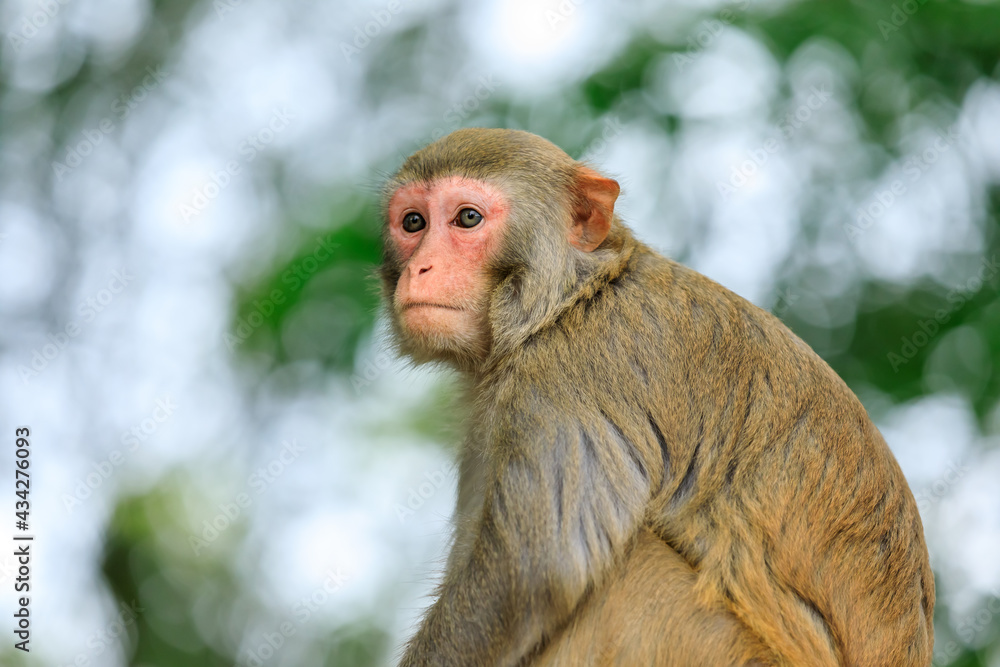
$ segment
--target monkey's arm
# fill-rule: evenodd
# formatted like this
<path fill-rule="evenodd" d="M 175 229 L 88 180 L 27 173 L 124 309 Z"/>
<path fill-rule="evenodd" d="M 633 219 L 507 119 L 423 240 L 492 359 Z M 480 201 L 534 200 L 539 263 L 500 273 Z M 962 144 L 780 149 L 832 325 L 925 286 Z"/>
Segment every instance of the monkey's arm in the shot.
<path fill-rule="evenodd" d="M 641 523 L 650 493 L 646 464 L 633 444 L 625 440 L 617 429 L 600 415 L 583 423 L 551 418 L 560 413 L 550 409 L 508 414 L 489 440 L 491 470 L 487 473 L 481 522 L 468 558 L 453 560 L 423 625 L 410 644 L 401 665 L 514 665 L 566 622 L 588 588 L 598 583 L 630 544 Z"/>

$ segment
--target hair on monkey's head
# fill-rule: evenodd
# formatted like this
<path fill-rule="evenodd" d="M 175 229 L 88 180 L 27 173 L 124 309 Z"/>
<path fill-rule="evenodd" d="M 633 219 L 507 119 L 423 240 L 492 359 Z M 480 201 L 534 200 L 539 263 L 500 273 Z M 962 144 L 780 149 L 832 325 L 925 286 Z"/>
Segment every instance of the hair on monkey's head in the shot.
<path fill-rule="evenodd" d="M 430 182 L 440 178 L 457 175 L 484 181 L 504 182 L 511 178 L 523 177 L 530 174 L 533 180 L 540 179 L 546 188 L 568 188 L 573 178 L 577 162 L 550 141 L 529 132 L 513 129 L 467 128 L 454 131 L 411 155 L 386 186 L 389 194 L 405 183 L 420 181 Z"/>

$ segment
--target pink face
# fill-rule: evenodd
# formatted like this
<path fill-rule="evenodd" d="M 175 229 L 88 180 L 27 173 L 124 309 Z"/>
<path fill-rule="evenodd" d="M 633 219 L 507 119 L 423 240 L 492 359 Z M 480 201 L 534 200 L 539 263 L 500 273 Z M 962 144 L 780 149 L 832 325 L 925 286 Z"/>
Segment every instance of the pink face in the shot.
<path fill-rule="evenodd" d="M 502 191 L 494 185 L 465 177 L 453 176 L 426 183 L 411 183 L 397 190 L 390 199 L 388 210 L 390 237 L 398 249 L 404 266 L 395 290 L 394 305 L 404 327 L 412 334 L 456 340 L 472 340 L 482 337 L 484 301 L 488 287 L 483 266 L 498 244 L 510 207 Z"/>

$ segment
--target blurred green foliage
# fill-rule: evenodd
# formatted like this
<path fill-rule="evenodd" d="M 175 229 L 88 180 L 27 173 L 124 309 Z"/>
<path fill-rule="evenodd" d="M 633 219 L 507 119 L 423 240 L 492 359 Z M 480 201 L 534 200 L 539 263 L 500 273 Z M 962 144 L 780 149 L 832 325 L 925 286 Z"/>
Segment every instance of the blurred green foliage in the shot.
<path fill-rule="evenodd" d="M 1000 53 L 1000 4 L 925 1 L 898 27 L 891 21 L 900 4 L 804 1 L 737 13 L 735 24 L 760 39 L 782 63 L 806 41 L 826 37 L 850 53 L 860 68 L 853 100 L 869 140 L 893 156 L 900 118 L 925 103 L 957 105 L 977 78 L 996 77 Z M 370 334 L 377 310 L 377 283 L 372 277 L 380 252 L 377 194 L 359 189 L 349 205 L 334 196 L 314 204 L 307 225 L 285 192 L 287 238 L 299 239 L 291 256 L 260 273 L 252 284 L 235 285 L 236 308 L 231 330 L 248 332 L 234 347 L 275 367 L 303 360 L 316 360 L 335 373 L 351 373 L 360 341 Z M 123 499 L 113 514 L 106 539 L 103 571 L 113 593 L 125 605 L 137 601 L 142 611 L 129 633 L 130 664 L 163 667 L 230 665 L 236 660 L 230 641 L 203 634 L 191 610 L 209 604 L 211 613 L 229 619 L 224 627 L 238 627 L 250 598 L 233 575 L 229 558 L 186 558 L 157 539 L 157 534 L 175 520 L 165 508 L 184 490 L 168 482 L 146 494 Z M 960 303 L 929 284 L 902 289 L 873 282 L 865 285 L 859 317 L 840 332 L 826 331 L 797 317 L 793 308 L 785 318 L 790 327 L 818 348 L 835 333 L 849 342 L 826 358 L 850 385 L 871 384 L 899 403 L 928 393 L 924 367 L 931 346 L 922 346 L 894 369 L 886 351 L 900 350 L 941 309 L 934 336 L 940 338 L 961 327 L 972 327 L 986 343 L 986 356 L 952 379 L 983 417 L 1000 399 L 1000 379 L 990 369 L 1000 368 L 1000 277 L 995 276 L 972 292 L 962 294 Z M 55 148 L 80 131 L 75 106 L 97 87 L 127 92 L 143 75 L 145 67 L 166 61 L 180 48 L 194 16 L 212 9 L 209 2 L 164 2 L 154 2 L 147 32 L 128 56 L 111 63 L 88 62 L 48 94 L 43 103 L 57 114 Z M 663 43 L 640 31 L 613 60 L 565 93 L 587 107 L 580 114 L 596 119 L 645 86 L 650 68 L 661 56 L 684 52 L 688 45 Z M 415 89 L 426 31 L 418 25 L 371 49 L 365 67 L 366 106 L 375 109 L 403 93 L 434 96 L 435 92 Z M 318 650 L 328 656 L 324 665 L 382 665 L 392 658 L 388 632 L 376 619 L 358 619 L 357 624 L 333 631 Z M 502 93 L 485 102 L 481 118 L 500 118 L 500 124 L 520 125 L 531 115 L 530 102 L 507 99 Z M 951 667 L 985 667 L 998 649 L 977 645 L 948 656 Z M 986 258 L 1000 252 L 1000 189 L 994 188 L 986 214 L 991 223 Z M 27 121 L 22 113 L 0 106 L 0 133 L 17 132 Z M 889 74 L 903 85 L 888 105 L 872 89 Z M 647 112 L 650 120 L 669 134 L 675 132 L 681 119 Z M 805 289 L 799 274 L 790 274 L 784 284 L 792 295 Z M 51 179 L 50 161 L 39 160 L 39 183 Z M 434 11 L 424 21 L 451 20 L 449 12 Z M 292 314 L 315 308 L 320 315 L 292 320 Z M 435 424 L 420 424 L 424 433 L 437 434 Z M 330 191 L 353 187 L 349 183 L 330 183 Z M 997 636 L 995 618 L 990 632 L 977 638 Z M 339 315 L 333 319 L 324 314 L 332 307 Z M 939 619 L 947 619 L 947 609 L 939 608 Z M 320 341 L 311 347 L 300 341 Z"/>
<path fill-rule="evenodd" d="M 335 226 L 328 232 L 304 238 L 299 250 L 292 259 L 275 267 L 259 284 L 241 291 L 231 347 L 241 347 L 242 351 L 273 360 L 274 365 L 307 358 L 317 360 L 333 370 L 344 372 L 354 367 L 354 354 L 363 335 L 371 331 L 378 305 L 377 285 L 373 279 L 375 267 L 380 258 L 381 244 L 375 202 L 366 202 L 355 217 L 346 220 L 336 219 L 337 210 L 331 211 Z M 299 346 L 291 347 L 279 334 L 289 330 L 288 314 L 322 305 L 327 306 L 334 304 L 333 319 L 321 317 L 295 321 L 296 341 L 316 341 L 316 345 L 304 350 Z"/>

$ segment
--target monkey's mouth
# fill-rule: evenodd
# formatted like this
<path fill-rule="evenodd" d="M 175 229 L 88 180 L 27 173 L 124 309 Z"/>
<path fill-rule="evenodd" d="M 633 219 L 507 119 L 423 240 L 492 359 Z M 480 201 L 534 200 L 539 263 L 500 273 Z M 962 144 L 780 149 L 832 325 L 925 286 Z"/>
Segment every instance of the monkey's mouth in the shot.
<path fill-rule="evenodd" d="M 412 308 L 421 307 L 425 307 L 440 308 L 458 311 L 464 310 L 463 309 L 455 306 L 425 302 L 409 302 L 404 304 L 403 303 L 401 310 L 405 311 Z"/>

